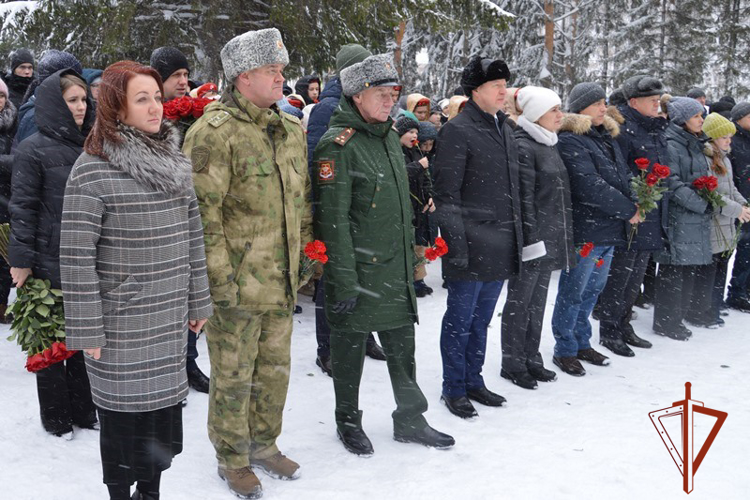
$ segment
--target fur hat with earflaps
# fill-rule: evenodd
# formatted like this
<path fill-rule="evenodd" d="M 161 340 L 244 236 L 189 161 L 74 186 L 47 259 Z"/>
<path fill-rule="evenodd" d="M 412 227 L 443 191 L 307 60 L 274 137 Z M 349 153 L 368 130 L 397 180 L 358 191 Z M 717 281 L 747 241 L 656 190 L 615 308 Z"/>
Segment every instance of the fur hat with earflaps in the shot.
<path fill-rule="evenodd" d="M 461 80 L 461 86 L 467 96 L 471 96 L 471 91 L 477 88 L 483 84 L 490 81 L 502 79 L 507 81 L 510 80 L 511 75 L 506 63 L 502 59 L 494 60 L 475 55 L 469 62 L 463 70 Z"/>
<path fill-rule="evenodd" d="M 386 86 L 398 86 L 398 74 L 395 68 L 392 56 L 387 54 L 369 56 L 361 62 L 350 66 L 341 70 L 340 75 L 343 95 L 349 97 L 353 96 L 371 87 Z"/>
<path fill-rule="evenodd" d="M 278 29 L 274 28 L 270 28 L 254 31 L 249 31 L 233 38 L 223 47 L 220 54 L 225 75 L 229 81 L 234 81 L 241 73 L 264 66 L 275 64 L 287 65 L 289 61 L 288 53 Z"/>

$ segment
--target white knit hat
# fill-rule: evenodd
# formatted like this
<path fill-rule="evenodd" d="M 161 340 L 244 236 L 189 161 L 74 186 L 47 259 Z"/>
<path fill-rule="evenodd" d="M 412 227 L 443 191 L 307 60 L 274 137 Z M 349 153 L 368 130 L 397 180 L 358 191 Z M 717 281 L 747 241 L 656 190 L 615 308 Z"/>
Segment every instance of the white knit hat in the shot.
<path fill-rule="evenodd" d="M 561 100 L 557 93 L 550 89 L 542 87 L 530 86 L 526 86 L 519 90 L 516 100 L 519 107 L 523 110 L 522 113 L 525 118 L 533 123 L 535 122 L 551 109 L 555 106 L 561 105 Z"/>
<path fill-rule="evenodd" d="M 223 47 L 220 54 L 224 71 L 228 80 L 232 81 L 242 73 L 265 65 L 278 64 L 287 65 L 289 61 L 288 53 L 282 39 L 281 34 L 275 27 L 256 31 L 249 31 L 233 38 Z"/>

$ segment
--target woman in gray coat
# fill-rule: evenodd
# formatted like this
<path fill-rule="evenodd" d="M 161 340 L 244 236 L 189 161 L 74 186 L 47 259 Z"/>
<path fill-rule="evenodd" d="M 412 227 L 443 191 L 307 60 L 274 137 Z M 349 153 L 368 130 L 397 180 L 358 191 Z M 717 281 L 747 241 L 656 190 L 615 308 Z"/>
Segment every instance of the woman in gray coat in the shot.
<path fill-rule="evenodd" d="M 713 261 L 710 238 L 712 206 L 698 194 L 692 184 L 695 179 L 709 174 L 708 167 L 703 151 L 707 136 L 702 132 L 703 118 L 703 106 L 692 98 L 676 97 L 668 103 L 669 114 L 671 122 L 666 132 L 667 136 L 671 175 L 669 179 L 668 206 L 668 230 L 669 250 L 656 254 L 655 260 L 659 265 L 656 290 L 653 329 L 656 334 L 683 341 L 688 340 L 692 333 L 683 323 L 686 311 L 690 308 L 697 274 L 713 282 L 713 276 L 707 276 Z"/>
<path fill-rule="evenodd" d="M 180 404 L 188 392 L 186 369 L 187 328 L 198 332 L 212 312 L 205 262 L 202 226 L 191 177 L 191 164 L 179 151 L 179 132 L 166 121 L 162 123 L 162 81 L 154 69 L 124 60 L 107 68 L 102 76 L 96 123 L 68 179 L 63 208 L 60 253 L 61 274 L 65 305 L 68 348 L 84 350 L 95 404 L 99 407 L 104 480 L 112 499 L 130 499 L 130 485 L 138 482 L 134 498 L 158 498 L 160 475 L 182 449 L 182 417 Z"/>

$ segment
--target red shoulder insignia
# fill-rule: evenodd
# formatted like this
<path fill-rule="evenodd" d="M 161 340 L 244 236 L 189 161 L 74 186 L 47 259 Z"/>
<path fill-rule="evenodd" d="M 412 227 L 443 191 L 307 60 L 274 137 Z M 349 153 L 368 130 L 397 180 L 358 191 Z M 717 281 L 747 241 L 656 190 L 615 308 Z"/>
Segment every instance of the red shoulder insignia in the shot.
<path fill-rule="evenodd" d="M 357 132 L 352 128 L 347 128 L 335 137 L 334 142 L 342 146 L 346 145 L 346 144 L 353 136 Z"/>

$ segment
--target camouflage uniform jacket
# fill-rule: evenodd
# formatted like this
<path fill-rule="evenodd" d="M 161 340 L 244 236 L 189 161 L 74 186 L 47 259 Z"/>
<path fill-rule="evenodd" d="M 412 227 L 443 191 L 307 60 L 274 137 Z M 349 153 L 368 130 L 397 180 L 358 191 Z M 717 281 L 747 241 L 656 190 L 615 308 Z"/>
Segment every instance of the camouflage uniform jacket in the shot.
<path fill-rule="evenodd" d="M 329 260 L 324 268 L 327 318 L 333 328 L 348 331 L 384 331 L 412 324 L 417 320 L 417 308 L 413 282 L 414 234 L 408 181 L 403 154 L 397 133 L 392 128 L 392 120 L 374 124 L 366 123 L 348 99 L 342 98 L 331 120 L 329 129 L 319 142 L 314 154 L 315 207 L 315 235 L 327 245 Z M 331 309 L 335 302 L 357 296 L 357 306 L 349 314 L 335 314 Z"/>
<path fill-rule="evenodd" d="M 288 114 L 258 107 L 246 99 L 231 86 L 219 101 L 206 107 L 204 114 L 188 131 L 183 147 L 184 154 L 192 160 L 194 183 L 203 223 L 208 270 L 212 299 L 218 307 L 240 307 L 254 311 L 291 310 L 296 300 L 297 289 L 310 277 L 300 277 L 300 262 L 304 245 L 312 240 L 311 186 L 307 166 L 306 141 L 299 120 Z"/>

